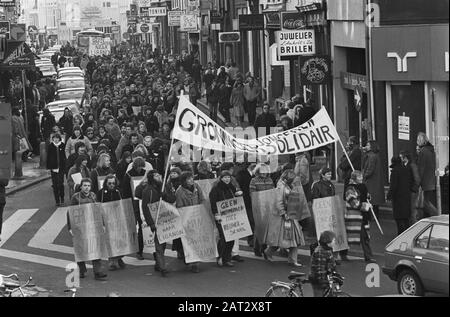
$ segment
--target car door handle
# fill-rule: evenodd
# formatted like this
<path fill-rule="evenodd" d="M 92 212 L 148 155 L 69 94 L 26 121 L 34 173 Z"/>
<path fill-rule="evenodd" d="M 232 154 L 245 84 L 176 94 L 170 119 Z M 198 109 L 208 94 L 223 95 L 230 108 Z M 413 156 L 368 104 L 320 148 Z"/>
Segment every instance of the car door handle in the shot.
<path fill-rule="evenodd" d="M 422 260 L 423 259 L 422 256 L 415 256 L 415 259 L 418 260 Z"/>

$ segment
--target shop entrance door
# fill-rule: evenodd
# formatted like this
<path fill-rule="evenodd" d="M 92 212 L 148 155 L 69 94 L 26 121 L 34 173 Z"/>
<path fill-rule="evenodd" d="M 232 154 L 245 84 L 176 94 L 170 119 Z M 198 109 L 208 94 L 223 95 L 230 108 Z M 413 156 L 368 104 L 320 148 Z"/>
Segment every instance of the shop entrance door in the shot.
<path fill-rule="evenodd" d="M 412 82 L 409 84 L 400 84 L 392 83 L 391 88 L 392 114 L 392 127 L 393 155 L 398 155 L 401 150 L 406 150 L 413 154 L 415 153 L 416 144 L 416 140 L 418 132 L 426 132 L 425 107 L 424 82 Z"/>

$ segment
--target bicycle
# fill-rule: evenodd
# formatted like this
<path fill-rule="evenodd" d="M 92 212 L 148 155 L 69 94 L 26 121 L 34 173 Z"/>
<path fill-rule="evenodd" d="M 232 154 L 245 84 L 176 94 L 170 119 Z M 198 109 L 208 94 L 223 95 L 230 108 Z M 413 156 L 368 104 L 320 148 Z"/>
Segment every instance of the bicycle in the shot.
<path fill-rule="evenodd" d="M 0 297 L 20 297 L 15 295 L 21 295 L 21 297 L 29 297 L 35 295 L 36 291 L 26 288 L 35 287 L 37 286 L 31 282 L 34 280 L 31 276 L 25 284 L 21 285 L 19 278 L 17 274 L 11 274 L 6 276 L 0 275 L 2 283 L 0 285 Z M 18 292 L 20 294 L 15 294 Z"/>
<path fill-rule="evenodd" d="M 271 286 L 266 293 L 265 297 L 304 297 L 303 285 L 306 284 L 311 283 L 306 273 L 291 271 L 288 279 L 292 282 L 275 281 L 271 283 Z M 328 283 L 326 289 L 324 290 L 323 297 L 352 297 L 347 293 L 343 292 L 341 288 L 342 288 L 343 282 L 345 278 L 337 272 L 329 272 L 327 276 Z"/>

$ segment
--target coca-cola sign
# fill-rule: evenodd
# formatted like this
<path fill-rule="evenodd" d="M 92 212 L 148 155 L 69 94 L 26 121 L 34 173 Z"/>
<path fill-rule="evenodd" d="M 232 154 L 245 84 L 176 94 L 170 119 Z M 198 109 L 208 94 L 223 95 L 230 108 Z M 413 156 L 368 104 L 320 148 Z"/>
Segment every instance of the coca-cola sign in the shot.
<path fill-rule="evenodd" d="M 283 12 L 281 16 L 281 28 L 284 30 L 298 30 L 302 29 L 306 27 L 305 17 L 303 13 L 297 12 Z"/>

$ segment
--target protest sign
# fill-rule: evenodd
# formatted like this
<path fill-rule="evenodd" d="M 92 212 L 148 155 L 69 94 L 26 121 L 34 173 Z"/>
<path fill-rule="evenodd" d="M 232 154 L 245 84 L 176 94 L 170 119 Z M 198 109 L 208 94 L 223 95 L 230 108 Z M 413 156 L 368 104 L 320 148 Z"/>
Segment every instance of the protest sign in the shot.
<path fill-rule="evenodd" d="M 254 234 L 259 242 L 264 242 L 264 237 L 268 221 L 268 216 L 271 211 L 276 209 L 276 198 L 279 192 L 275 189 L 274 189 L 251 193 L 252 204 L 252 208 L 255 225 Z"/>
<path fill-rule="evenodd" d="M 108 257 L 122 256 L 136 253 L 138 250 L 137 236 L 135 226 L 136 222 L 131 199 L 115 201 L 101 204 L 101 209 L 104 222 L 106 229 L 106 236 Z"/>
<path fill-rule="evenodd" d="M 204 205 L 199 205 L 195 206 L 185 207 L 179 209 L 182 220 L 183 227 L 185 231 L 185 236 L 181 238 L 185 257 L 186 263 L 202 262 L 206 262 L 211 260 L 215 260 L 218 255 L 215 237 L 215 225 L 211 218 L 209 213 Z"/>
<path fill-rule="evenodd" d="M 156 252 L 154 240 L 155 235 L 147 224 L 143 224 L 142 227 L 143 238 L 144 248 L 144 252 L 147 253 L 152 253 Z"/>
<path fill-rule="evenodd" d="M 174 206 L 162 200 L 160 209 L 158 214 L 158 208 L 159 202 L 154 203 L 148 205 L 151 215 L 155 222 L 158 216 L 158 220 L 156 224 L 157 232 L 157 236 L 160 243 L 170 242 L 175 239 L 179 238 L 185 235 L 181 217 L 177 208 Z"/>
<path fill-rule="evenodd" d="M 100 204 L 84 204 L 82 205 L 76 205 L 68 207 L 69 221 L 73 236 L 73 244 L 76 262 L 88 261 L 107 258 L 106 238 L 103 223 L 101 208 Z"/>
<path fill-rule="evenodd" d="M 321 233 L 328 230 L 334 232 L 336 236 L 335 240 L 332 245 L 334 252 L 348 249 L 346 229 L 344 219 L 344 210 L 345 208 L 341 197 L 337 196 L 322 198 L 313 200 L 313 212 L 317 236 L 318 240 Z"/>
<path fill-rule="evenodd" d="M 71 177 L 74 182 L 76 185 L 80 185 L 81 183 L 82 177 L 81 173 L 74 173 L 76 174 L 72 174 Z"/>
<path fill-rule="evenodd" d="M 292 154 L 309 151 L 323 146 L 332 143 L 339 141 L 339 136 L 324 106 L 316 113 L 312 119 L 301 125 L 289 130 L 253 139 L 247 139 L 237 138 L 233 136 L 187 100 L 185 96 L 181 96 L 180 99 L 172 137 L 179 140 L 197 147 L 225 152 L 226 151 L 233 151 L 263 155 L 271 155 Z"/>
<path fill-rule="evenodd" d="M 203 195 L 203 196 L 205 199 L 204 204 L 207 208 L 207 210 L 210 210 L 210 206 L 209 195 L 213 186 L 219 180 L 215 179 L 205 179 L 203 180 L 199 180 L 195 181 L 199 186 L 202 191 Z"/>
<path fill-rule="evenodd" d="M 244 201 L 242 197 L 236 197 L 234 198 L 217 202 L 217 208 L 222 220 L 221 223 L 225 238 L 226 242 L 243 238 L 252 235 L 252 231 L 250 225 L 246 212 Z"/>
<path fill-rule="evenodd" d="M 106 40 L 105 38 L 97 37 L 90 37 L 89 40 L 89 55 L 92 56 L 97 56 L 110 55 L 111 53 L 111 42 Z"/>
<path fill-rule="evenodd" d="M 294 187 L 290 194 L 288 198 L 287 208 L 287 212 L 290 217 L 297 220 L 302 220 L 310 217 L 311 215 L 306 197 L 303 190 L 303 186 L 294 186 Z"/>

